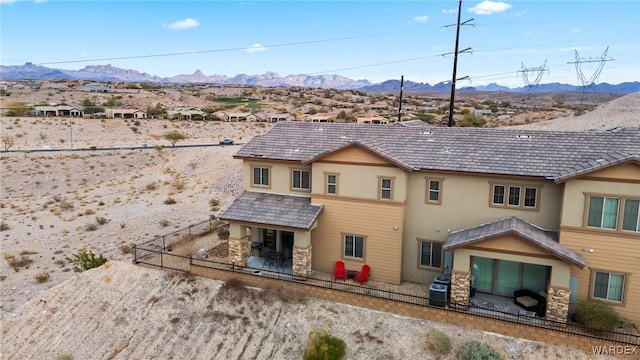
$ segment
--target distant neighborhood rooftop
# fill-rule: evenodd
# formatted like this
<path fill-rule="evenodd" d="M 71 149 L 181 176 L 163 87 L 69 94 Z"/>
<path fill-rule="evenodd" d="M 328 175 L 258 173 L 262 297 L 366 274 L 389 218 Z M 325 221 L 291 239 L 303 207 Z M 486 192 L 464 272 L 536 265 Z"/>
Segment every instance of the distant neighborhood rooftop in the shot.
<path fill-rule="evenodd" d="M 347 147 L 356 146 L 376 154 L 408 171 L 429 170 L 542 177 L 560 182 L 587 172 L 625 162 L 640 162 L 640 127 L 585 131 L 555 131 L 490 128 L 437 127 L 426 124 L 422 127 L 415 123 L 411 126 L 320 123 L 281 122 L 264 135 L 255 137 L 235 154 L 236 158 L 271 159 L 307 163 Z"/>

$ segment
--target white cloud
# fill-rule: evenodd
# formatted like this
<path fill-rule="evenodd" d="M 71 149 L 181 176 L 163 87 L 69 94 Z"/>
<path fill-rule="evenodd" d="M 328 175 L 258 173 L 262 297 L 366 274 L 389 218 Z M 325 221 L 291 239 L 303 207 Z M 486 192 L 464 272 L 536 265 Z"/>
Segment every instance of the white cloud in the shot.
<path fill-rule="evenodd" d="M 196 27 L 200 24 L 199 23 L 198 21 L 192 18 L 187 18 L 183 20 L 179 20 L 173 23 L 168 25 L 164 25 L 163 27 L 167 27 L 172 29 L 175 30 L 181 30 Z"/>
<path fill-rule="evenodd" d="M 444 14 L 457 14 L 458 10 L 455 8 L 451 8 L 453 9 L 444 9 L 440 11 Z"/>
<path fill-rule="evenodd" d="M 429 19 L 429 17 L 425 15 L 421 16 L 417 16 L 412 19 L 417 22 L 424 23 L 428 21 Z"/>
<path fill-rule="evenodd" d="M 511 7 L 511 5 L 504 2 L 496 2 L 485 0 L 468 9 L 471 12 L 480 15 L 489 15 L 494 13 L 501 12 L 505 11 Z"/>
<path fill-rule="evenodd" d="M 533 36 L 535 34 L 534 31 L 528 31 L 524 34 L 527 36 Z"/>
<path fill-rule="evenodd" d="M 11 4 L 17 1 L 15 0 L 0 0 L 0 4 Z"/>
<path fill-rule="evenodd" d="M 253 44 L 253 45 L 245 49 L 245 51 L 250 53 L 267 51 L 267 48 L 260 44 L 256 43 Z"/>
<path fill-rule="evenodd" d="M 579 31 L 579 29 L 575 28 L 574 27 L 571 31 L 574 33 L 578 33 Z"/>

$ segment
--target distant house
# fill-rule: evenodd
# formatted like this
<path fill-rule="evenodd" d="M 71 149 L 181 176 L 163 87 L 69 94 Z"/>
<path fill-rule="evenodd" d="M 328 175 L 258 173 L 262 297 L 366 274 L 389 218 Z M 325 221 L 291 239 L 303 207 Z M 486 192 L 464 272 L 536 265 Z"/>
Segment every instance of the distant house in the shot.
<path fill-rule="evenodd" d="M 321 113 L 318 114 L 308 115 L 303 118 L 304 121 L 310 122 L 327 123 L 331 123 L 335 122 L 335 114 Z"/>
<path fill-rule="evenodd" d="M 472 112 L 474 116 L 488 116 L 492 115 L 492 110 L 486 109 L 476 109 L 474 108 Z"/>
<path fill-rule="evenodd" d="M 385 124 L 385 125 L 389 123 L 388 119 L 381 116 L 375 115 L 373 116 L 360 116 L 356 117 L 356 122 L 360 124 Z"/>
<path fill-rule="evenodd" d="M 73 88 L 76 90 L 89 92 L 94 93 L 108 93 L 114 90 L 114 86 L 109 84 L 92 83 L 88 83 L 90 84 L 77 85 Z"/>
<path fill-rule="evenodd" d="M 292 115 L 284 113 L 280 113 L 278 114 L 266 114 L 266 121 L 270 123 L 274 123 L 282 121 L 291 121 L 295 119 Z"/>
<path fill-rule="evenodd" d="M 132 106 L 127 105 L 122 107 L 116 108 L 110 108 L 106 109 L 106 114 L 107 118 L 113 118 L 134 119 L 146 119 L 148 114 L 144 111 Z"/>
<path fill-rule="evenodd" d="M 257 120 L 256 116 L 250 113 L 242 112 L 225 112 L 224 111 L 222 119 L 223 118 L 227 121 L 232 122 L 239 121 L 237 122 L 248 121 L 255 121 Z"/>
<path fill-rule="evenodd" d="M 52 116 L 59 116 L 84 117 L 84 110 L 77 107 L 66 105 L 56 105 L 52 106 L 35 106 L 35 116 L 43 116 L 47 117 Z"/>
<path fill-rule="evenodd" d="M 170 119 L 180 119 L 187 120 L 200 119 L 204 119 L 207 117 L 207 113 L 196 107 L 189 108 L 185 107 L 179 108 L 171 108 L 167 110 L 167 117 Z"/>

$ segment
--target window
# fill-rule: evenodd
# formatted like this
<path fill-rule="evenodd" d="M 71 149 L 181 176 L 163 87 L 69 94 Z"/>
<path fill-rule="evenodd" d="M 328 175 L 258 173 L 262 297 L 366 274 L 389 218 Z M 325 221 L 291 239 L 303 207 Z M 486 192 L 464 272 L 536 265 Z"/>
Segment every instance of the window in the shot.
<path fill-rule="evenodd" d="M 388 178 L 380 178 L 380 199 L 389 200 L 391 200 L 392 196 L 392 179 Z"/>
<path fill-rule="evenodd" d="M 622 230 L 640 232 L 640 200 L 636 199 L 625 199 L 624 204 L 624 210 L 622 224 Z"/>
<path fill-rule="evenodd" d="M 441 268 L 443 256 L 442 255 L 442 243 L 431 242 L 427 241 L 420 241 L 420 266 L 426 267 Z"/>
<path fill-rule="evenodd" d="M 497 207 L 521 208 L 522 209 L 537 210 L 540 190 L 540 187 L 515 184 L 492 184 L 491 185 L 490 206 Z"/>
<path fill-rule="evenodd" d="M 624 274 L 596 271 L 593 287 L 593 298 L 622 302 L 625 279 L 625 275 Z"/>
<path fill-rule="evenodd" d="M 253 170 L 253 185 L 262 186 L 269 186 L 269 170 L 271 170 L 267 167 L 254 167 Z"/>
<path fill-rule="evenodd" d="M 346 234 L 348 235 L 344 235 L 344 257 L 351 258 L 360 259 L 364 260 L 364 237 L 362 236 L 350 235 Z"/>
<path fill-rule="evenodd" d="M 307 170 L 292 170 L 292 188 L 296 190 L 310 190 L 310 172 Z"/>
<path fill-rule="evenodd" d="M 520 204 L 520 194 L 521 188 L 516 186 L 509 186 L 509 191 L 508 204 L 512 206 L 519 206 Z"/>
<path fill-rule="evenodd" d="M 620 200 L 619 198 L 600 196 L 591 196 L 589 200 L 589 208 L 588 213 L 587 226 L 592 227 L 596 227 L 606 229 L 616 229 L 618 217 L 618 208 Z"/>
<path fill-rule="evenodd" d="M 429 204 L 441 204 L 442 198 L 442 185 L 443 179 L 426 178 L 427 185 L 425 202 Z"/>
<path fill-rule="evenodd" d="M 337 175 L 335 174 L 327 174 L 327 190 L 326 188 L 327 194 L 337 194 Z"/>

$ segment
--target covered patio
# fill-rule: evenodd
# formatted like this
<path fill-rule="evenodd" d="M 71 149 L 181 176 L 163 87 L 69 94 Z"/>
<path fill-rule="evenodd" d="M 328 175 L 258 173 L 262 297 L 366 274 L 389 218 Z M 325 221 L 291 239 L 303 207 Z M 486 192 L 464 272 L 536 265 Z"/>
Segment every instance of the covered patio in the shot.
<path fill-rule="evenodd" d="M 458 304 L 475 303 L 470 298 L 471 292 L 475 292 L 477 296 L 491 295 L 493 300 L 503 298 L 513 303 L 514 297 L 522 297 L 524 305 L 519 306 L 524 310 L 533 311 L 539 316 L 549 320 L 567 322 L 571 290 L 570 285 L 570 271 L 572 264 L 584 268 L 585 262 L 580 254 L 559 244 L 556 232 L 545 230 L 535 225 L 514 217 L 504 219 L 453 232 L 448 237 L 443 247 L 444 251 L 453 251 L 453 266 L 451 280 L 451 301 Z"/>
<path fill-rule="evenodd" d="M 310 198 L 275 194 L 251 192 L 247 191 L 240 196 L 219 218 L 229 222 L 229 262 L 236 265 L 262 269 L 268 267 L 283 272 L 289 271 L 296 276 L 308 277 L 311 273 L 311 231 L 317 227 L 317 219 L 323 209 L 322 205 L 311 204 Z"/>

